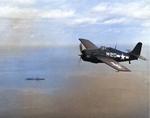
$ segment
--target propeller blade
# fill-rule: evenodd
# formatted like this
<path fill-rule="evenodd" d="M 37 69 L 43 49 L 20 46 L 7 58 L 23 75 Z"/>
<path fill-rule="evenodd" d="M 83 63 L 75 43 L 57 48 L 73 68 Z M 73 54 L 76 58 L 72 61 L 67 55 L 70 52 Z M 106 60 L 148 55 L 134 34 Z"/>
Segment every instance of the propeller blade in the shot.
<path fill-rule="evenodd" d="M 80 56 L 78 63 L 79 66 L 81 61 L 81 57 L 83 54 L 82 55 L 83 48 L 82 44 L 81 42 L 79 46 L 80 52 L 81 53 L 77 55 Z"/>
<path fill-rule="evenodd" d="M 81 58 L 80 56 L 78 63 L 79 67 L 81 62 Z"/>
<path fill-rule="evenodd" d="M 80 52 L 82 52 L 82 46 L 81 42 L 79 46 Z"/>

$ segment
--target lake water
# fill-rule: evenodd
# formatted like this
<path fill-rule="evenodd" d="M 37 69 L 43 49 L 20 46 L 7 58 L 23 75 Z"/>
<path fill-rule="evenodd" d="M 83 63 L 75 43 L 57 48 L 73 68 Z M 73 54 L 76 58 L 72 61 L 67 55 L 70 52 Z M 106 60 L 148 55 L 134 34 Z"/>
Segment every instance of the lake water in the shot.
<path fill-rule="evenodd" d="M 129 73 L 125 72 L 121 72 L 117 73 L 116 71 L 105 64 L 93 64 L 81 61 L 80 66 L 78 63 L 79 58 L 77 54 L 79 53 L 78 46 L 71 47 L 53 47 L 29 48 L 1 49 L 0 54 L 0 118 L 68 118 L 136 118 L 149 118 L 149 61 L 137 60 L 139 61 L 133 61 L 129 66 L 128 62 L 123 62 L 121 63 L 132 71 Z M 148 58 L 149 58 L 149 52 L 148 48 L 144 48 L 142 54 Z M 39 81 L 33 80 L 26 80 L 26 78 L 35 78 L 37 77 L 46 79 Z"/>

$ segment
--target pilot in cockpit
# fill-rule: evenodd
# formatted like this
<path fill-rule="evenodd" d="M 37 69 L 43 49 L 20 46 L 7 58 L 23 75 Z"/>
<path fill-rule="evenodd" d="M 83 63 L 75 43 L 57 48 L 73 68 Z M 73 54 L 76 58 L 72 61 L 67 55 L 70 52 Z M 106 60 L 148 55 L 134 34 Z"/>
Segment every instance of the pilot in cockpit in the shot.
<path fill-rule="evenodd" d="M 104 51 L 108 48 L 104 46 L 101 46 L 100 49 Z"/>

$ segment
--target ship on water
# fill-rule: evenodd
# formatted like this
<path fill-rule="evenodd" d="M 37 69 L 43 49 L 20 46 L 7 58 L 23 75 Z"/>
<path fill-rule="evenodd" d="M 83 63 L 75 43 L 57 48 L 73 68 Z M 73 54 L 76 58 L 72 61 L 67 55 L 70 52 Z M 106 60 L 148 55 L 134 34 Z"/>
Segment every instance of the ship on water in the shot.
<path fill-rule="evenodd" d="M 45 80 L 45 78 L 41 78 L 37 77 L 35 78 L 26 78 L 26 80 L 38 80 L 36 81 L 41 80 Z"/>

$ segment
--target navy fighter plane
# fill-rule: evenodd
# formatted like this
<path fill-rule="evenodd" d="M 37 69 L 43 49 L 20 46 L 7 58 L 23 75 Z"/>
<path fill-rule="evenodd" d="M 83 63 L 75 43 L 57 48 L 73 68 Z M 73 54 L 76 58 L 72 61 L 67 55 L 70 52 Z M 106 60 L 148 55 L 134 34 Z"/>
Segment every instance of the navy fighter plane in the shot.
<path fill-rule="evenodd" d="M 140 55 L 142 46 L 142 43 L 140 42 L 139 41 L 132 51 L 128 50 L 127 49 L 128 53 L 123 52 L 116 49 L 116 47 L 114 48 L 102 46 L 99 48 L 94 44 L 90 41 L 85 39 L 83 39 L 79 38 L 80 42 L 81 42 L 79 46 L 80 50 L 80 52 L 82 53 L 78 54 L 81 58 L 80 59 L 82 58 L 82 60 L 94 63 L 104 63 L 119 71 L 125 71 L 130 72 L 130 70 L 125 67 L 118 62 L 127 61 L 129 61 L 129 64 L 131 64 L 130 60 L 137 60 L 139 58 L 145 60 L 146 60 L 146 58 Z"/>

